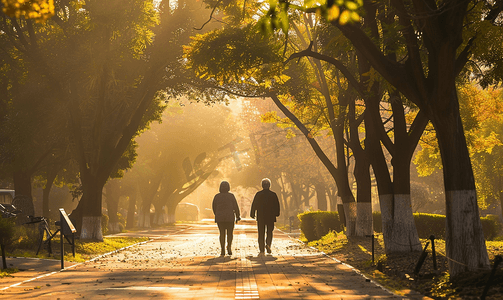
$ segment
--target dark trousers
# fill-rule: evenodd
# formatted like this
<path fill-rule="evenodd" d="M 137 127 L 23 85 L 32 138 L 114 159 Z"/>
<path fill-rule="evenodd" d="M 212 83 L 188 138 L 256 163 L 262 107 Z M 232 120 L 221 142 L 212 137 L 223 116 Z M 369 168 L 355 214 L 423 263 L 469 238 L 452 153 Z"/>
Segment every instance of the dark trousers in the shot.
<path fill-rule="evenodd" d="M 225 249 L 225 241 L 227 235 L 227 243 L 228 247 L 231 247 L 233 236 L 234 222 L 218 222 L 217 224 L 219 229 L 220 235 L 219 239 L 222 251 L 226 250 Z"/>
<path fill-rule="evenodd" d="M 274 221 L 259 221 L 261 220 L 257 221 L 258 231 L 258 240 L 259 248 L 260 252 L 264 252 L 265 246 L 266 245 L 271 246 L 273 235 L 274 225 Z M 265 242 L 264 240 L 265 237 Z"/>

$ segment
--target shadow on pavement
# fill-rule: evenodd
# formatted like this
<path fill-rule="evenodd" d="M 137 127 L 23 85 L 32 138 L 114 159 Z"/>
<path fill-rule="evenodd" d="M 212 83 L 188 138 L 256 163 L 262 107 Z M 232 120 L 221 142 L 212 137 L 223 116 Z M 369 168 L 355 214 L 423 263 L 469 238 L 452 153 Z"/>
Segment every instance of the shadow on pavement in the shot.
<path fill-rule="evenodd" d="M 246 258 L 251 261 L 263 264 L 268 261 L 276 261 L 277 259 L 277 258 L 271 255 L 260 255 L 256 256 L 247 256 Z"/>
<path fill-rule="evenodd" d="M 238 259 L 238 257 L 220 256 L 219 257 L 215 257 L 207 259 L 208 260 L 201 261 L 201 263 L 197 263 L 197 264 L 208 265 L 220 264 L 224 263 L 228 263 L 229 261 L 233 261 Z"/>

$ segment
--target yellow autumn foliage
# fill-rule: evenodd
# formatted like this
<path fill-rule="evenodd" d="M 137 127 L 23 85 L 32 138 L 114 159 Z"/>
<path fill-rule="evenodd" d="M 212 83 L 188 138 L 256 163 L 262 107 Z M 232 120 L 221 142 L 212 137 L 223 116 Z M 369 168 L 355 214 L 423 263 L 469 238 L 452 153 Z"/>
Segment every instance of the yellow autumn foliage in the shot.
<path fill-rule="evenodd" d="M 55 9 L 53 0 L 1 0 L 3 5 L 3 12 L 9 16 L 13 18 L 19 18 L 23 17 L 27 19 L 31 19 L 42 23 L 54 15 L 54 9 Z"/>

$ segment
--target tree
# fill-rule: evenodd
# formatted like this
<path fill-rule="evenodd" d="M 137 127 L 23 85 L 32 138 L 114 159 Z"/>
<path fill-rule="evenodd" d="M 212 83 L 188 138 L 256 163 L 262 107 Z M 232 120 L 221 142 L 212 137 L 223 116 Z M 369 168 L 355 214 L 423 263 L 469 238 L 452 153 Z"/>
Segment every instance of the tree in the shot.
<path fill-rule="evenodd" d="M 68 131 L 74 156 L 79 166 L 83 193 L 77 208 L 72 214 L 82 238 L 101 239 L 101 218 L 102 188 L 109 177 L 118 170 L 122 156 L 133 153 L 135 145 L 130 140 L 151 121 L 157 118 L 162 108 L 162 97 L 156 97 L 157 92 L 164 88 L 169 96 L 177 96 L 183 90 L 195 91 L 185 86 L 190 80 L 184 73 L 180 57 L 182 44 L 188 41 L 190 30 L 184 30 L 194 27 L 194 19 L 201 14 L 193 14 L 194 2 L 179 3 L 176 8 L 163 1 L 156 7 L 149 1 L 132 0 L 125 2 L 107 2 L 97 1 L 75 2 L 59 2 L 56 10 L 60 12 L 44 24 L 35 24 L 30 20 L 8 18 L 3 24 L 7 25 L 2 32 L 11 36 L 12 47 L 16 48 L 31 73 L 39 77 L 51 92 L 51 98 L 60 101 L 57 107 L 65 111 L 57 116 L 67 116 Z M 8 53 L 11 60 L 15 60 L 14 53 Z"/>
<path fill-rule="evenodd" d="M 135 140 L 140 144 L 138 151 L 138 160 L 128 176 L 136 177 L 143 203 L 140 215 L 139 227 L 150 227 L 151 223 L 160 224 L 164 223 L 164 206 L 168 209 L 168 223 L 174 223 L 175 209 L 179 202 L 204 182 L 220 163 L 221 159 L 227 155 L 224 149 L 219 149 L 237 138 L 231 133 L 236 132 L 236 125 L 229 109 L 222 105 L 207 106 L 202 103 L 192 103 L 184 100 L 180 104 L 174 102 L 165 113 L 160 124 L 153 124 L 149 131 L 145 132 Z M 150 220 L 150 210 L 152 203 L 155 207 L 155 213 L 154 220 Z"/>
<path fill-rule="evenodd" d="M 475 32 L 467 39 L 463 34 L 468 34 L 464 21 L 470 19 L 470 12 L 474 13 L 473 17 L 481 19 L 480 9 L 469 10 L 470 0 L 462 3 L 447 1 L 440 4 L 433 1 L 414 1 L 409 5 L 397 0 L 384 7 L 384 3 L 373 3 L 369 1 L 364 3 L 365 15 L 364 23 L 386 24 L 386 17 L 395 16 L 398 20 L 399 28 L 402 38 L 399 42 L 404 45 L 406 50 L 397 61 L 388 55 L 394 50 L 376 44 L 362 29 L 359 24 L 341 24 L 333 22 L 362 54 L 366 57 L 374 69 L 426 114 L 435 128 L 444 169 L 444 182 L 446 194 L 446 244 L 450 273 L 453 277 L 462 272 L 489 267 L 489 262 L 482 231 L 478 210 L 474 178 L 459 111 L 459 102 L 455 84 L 456 78 L 465 65 L 473 42 L 477 37 Z M 385 29 L 393 29 L 384 27 L 384 36 L 391 33 Z M 413 17 L 418 15 L 425 16 L 419 19 Z M 436 13 L 430 14 L 432 8 Z"/>
<path fill-rule="evenodd" d="M 502 98 L 501 89 L 493 87 L 483 89 L 473 82 L 459 83 L 460 112 L 465 129 L 465 135 L 467 140 L 473 167 L 478 198 L 478 205 L 483 209 L 498 206 L 503 207 L 501 200 L 501 171 L 499 162 L 501 155 L 501 147 L 503 143 L 501 139 L 501 128 Z M 420 175 L 424 177 L 432 174 L 435 170 L 442 169 L 438 146 L 435 140 L 435 132 L 431 131 L 421 143 L 422 148 L 415 161 Z"/>
<path fill-rule="evenodd" d="M 354 208 L 355 200 L 348 183 L 343 140 L 343 119 L 336 119 L 334 105 L 337 98 L 331 96 L 328 85 L 321 80 L 327 80 L 319 66 L 312 62 L 313 73 L 321 72 L 316 83 L 322 86 L 323 91 L 309 88 L 310 82 L 305 73 L 297 73 L 294 66 L 283 74 L 282 57 L 280 50 L 281 45 L 276 40 L 262 36 L 256 24 L 250 24 L 241 28 L 231 27 L 196 37 L 190 47 L 186 47 L 186 56 L 189 61 L 189 65 L 202 79 L 213 79 L 220 83 L 227 92 L 243 96 L 253 96 L 270 97 L 278 107 L 301 131 L 306 137 L 318 156 L 334 178 L 338 188 L 338 194 L 344 204 L 348 207 L 345 211 L 348 222 L 347 233 L 352 236 L 355 231 L 356 209 Z M 337 168 L 329 159 L 313 138 L 309 128 L 281 102 L 295 102 L 310 101 L 311 94 L 317 94 L 317 100 L 322 101 L 326 107 L 325 116 L 329 128 L 333 133 L 337 151 Z M 214 53 L 207 50 L 227 53 L 225 60 L 218 56 L 208 59 Z M 297 76 L 296 80 L 289 80 L 289 76 Z M 339 99 L 343 104 L 338 106 L 346 106 L 345 102 Z"/>
<path fill-rule="evenodd" d="M 351 113 L 348 142 L 355 157 L 355 174 L 360 181 L 358 185 L 360 202 L 370 202 L 370 176 L 367 163 L 371 162 L 378 186 L 384 237 L 387 253 L 420 250 L 419 238 L 414 223 L 411 209 L 410 188 L 410 162 L 416 146 L 428 120 L 423 112 L 411 113 L 412 117 L 406 117 L 404 110 L 404 104 L 411 108 L 411 103 L 402 103 L 401 96 L 373 71 L 366 58 L 356 51 L 352 64 L 341 58 L 339 53 L 344 49 L 348 52 L 350 48 L 341 41 L 340 33 L 334 32 L 334 28 L 327 27 L 324 35 L 321 35 L 320 40 L 326 40 L 325 45 L 330 45 L 318 52 L 312 50 L 312 44 L 306 49 L 292 54 L 289 59 L 307 56 L 322 60 L 332 65 L 344 75 L 352 89 L 348 89 L 349 93 L 356 93 L 365 102 L 365 111 L 360 117 L 355 118 L 354 100 L 347 101 Z M 380 144 L 384 145 L 391 158 L 394 176 L 392 180 L 387 161 Z M 365 136 L 364 141 L 360 141 L 357 124 L 365 120 Z M 381 115 L 380 102 L 392 108 L 392 115 Z M 373 38 L 378 40 L 377 28 L 367 25 L 367 31 L 373 33 Z M 368 211 L 371 205 L 357 207 Z M 393 118 L 393 125 L 386 125 L 391 118 Z M 389 132 L 393 132 L 393 139 L 389 136 Z M 358 64 L 358 69 L 354 65 L 356 60 Z M 354 95 L 348 95 L 354 99 Z M 357 218 L 361 218 L 358 212 Z"/>
<path fill-rule="evenodd" d="M 310 146 L 302 135 L 300 131 L 293 127 L 292 122 L 281 113 L 272 100 L 266 99 L 260 101 L 249 99 L 245 103 L 249 110 L 243 118 L 250 121 L 247 126 L 250 133 L 257 165 L 263 177 L 269 177 L 279 188 L 279 197 L 284 223 L 288 224 L 288 217 L 292 216 L 311 208 L 310 201 L 316 194 L 319 200 L 314 209 L 327 210 L 326 191 L 321 188 L 330 185 L 333 181 L 328 173 L 322 167 L 318 159 Z M 333 144 L 328 136 L 320 136 L 318 140 L 325 150 L 333 154 Z M 274 125 L 263 123 L 273 123 Z"/>
<path fill-rule="evenodd" d="M 54 0 L 2 0 L 1 3 L 2 11 L 11 17 L 15 18 L 19 18 L 23 17 L 27 19 L 32 19 L 38 22 L 43 22 L 50 18 L 54 15 L 55 6 L 54 5 Z"/>
<path fill-rule="evenodd" d="M 295 33 L 289 33 L 288 40 L 295 52 L 286 60 L 288 67 L 282 70 L 286 79 L 270 71 L 275 69 L 276 56 L 272 55 L 276 48 L 271 45 L 269 54 L 263 56 L 263 49 L 240 49 L 252 39 L 253 34 L 258 34 L 251 25 L 237 34 L 240 29 L 228 29 L 228 32 L 216 32 L 203 37 L 197 38 L 187 55 L 198 73 L 207 77 L 212 75 L 222 80 L 242 77 L 251 75 L 260 79 L 247 84 L 252 85 L 257 82 L 265 81 L 265 89 L 278 90 L 278 95 L 264 91 L 265 95 L 271 96 L 279 108 L 304 134 L 336 181 L 338 188 L 338 193 L 346 207 L 344 211 L 349 222 L 348 234 L 366 235 L 371 233 L 372 227 L 370 187 L 369 157 L 376 158 L 368 153 L 367 149 L 362 147 L 358 124 L 363 121 L 363 114 L 356 116 L 354 107 L 357 96 L 361 96 L 377 116 L 372 118 L 370 113 L 366 114 L 365 126 L 383 126 L 379 112 L 379 102 L 382 96 L 376 76 L 364 75 L 371 73 L 370 66 L 353 51 L 341 34 L 327 28 L 326 24 L 310 15 L 298 15 L 295 20 L 302 18 L 303 22 L 290 21 L 289 25 Z M 380 138 L 396 158 L 394 167 L 408 175 L 397 180 L 397 191 L 404 195 L 395 202 L 393 186 L 384 156 L 380 155 L 380 163 L 384 168 L 384 172 L 377 172 L 383 179 L 378 181 L 383 186 L 387 179 L 388 187 L 380 189 L 383 194 L 383 211 L 388 212 L 398 211 L 395 218 L 393 213 L 382 215 L 385 217 L 387 248 L 390 252 L 418 250 L 420 246 L 411 211 L 404 208 L 410 208 L 409 165 L 413 152 L 426 121 L 423 114 L 418 114 L 417 123 L 412 128 L 410 138 L 404 121 L 395 147 L 386 133 L 374 142 L 380 147 Z M 224 45 L 241 39 L 238 46 L 232 46 L 228 49 L 238 49 L 237 54 L 248 50 L 247 58 L 256 57 L 256 64 L 231 63 L 229 67 L 218 67 L 218 63 L 225 64 L 227 60 L 221 62 L 213 59 L 211 64 L 204 63 L 209 60 L 202 58 L 209 43 L 214 50 L 217 44 Z M 355 159 L 359 202 L 355 202 L 349 185 L 345 149 L 344 126 L 348 121 L 350 128 L 346 145 L 350 146 Z M 320 128 L 329 131 L 336 144 L 337 168 L 330 160 L 312 138 Z M 307 62 L 294 65 L 293 60 L 308 56 Z M 394 117 L 397 121 L 401 120 L 398 109 L 399 105 L 394 105 L 396 113 Z M 235 64 L 239 65 L 238 74 L 229 75 Z M 367 139 L 369 141 L 386 130 L 380 129 Z M 284 36 L 274 35 L 271 40 L 280 40 Z M 262 68 L 270 73 L 256 73 Z M 222 75 L 220 70 L 226 70 L 227 75 Z M 354 74 L 361 73 L 359 81 Z M 350 110 L 352 119 L 348 120 Z M 233 40 L 228 37 L 235 34 Z M 256 69 L 247 70 L 248 66 Z M 243 68 L 248 71 L 240 73 Z M 358 60 L 360 71 L 356 65 Z"/>
<path fill-rule="evenodd" d="M 461 111 L 464 118 L 468 118 L 465 111 L 473 111 L 472 116 L 477 122 L 475 126 L 467 130 L 467 134 L 477 190 L 478 200 L 479 206 L 483 209 L 495 208 L 499 205 L 501 210 L 503 207 L 503 171 L 502 166 L 503 144 L 502 133 L 503 95 L 501 89 L 490 88 L 482 91 L 472 86 L 466 86 L 460 96 L 461 106 Z M 464 108 L 468 105 L 471 109 Z"/>
<path fill-rule="evenodd" d="M 48 159 L 52 157 L 65 139 L 66 135 L 66 129 L 61 102 L 51 96 L 50 88 L 45 80 L 33 72 L 28 72 L 30 63 L 26 60 L 20 45 L 12 42 L 17 36 L 13 27 L 17 23 L 12 22 L 4 15 L 0 15 L 3 20 L 1 27 L 3 32 L 0 36 L 3 45 L 0 57 L 2 68 L 1 76 L 2 86 L 1 100 L 2 116 L 0 121 L 2 126 L 1 139 L 0 165 L 2 166 L 2 177 L 7 178 L 13 183 L 17 195 L 25 195 L 31 199 L 32 193 L 32 181 L 34 176 L 41 173 Z"/>

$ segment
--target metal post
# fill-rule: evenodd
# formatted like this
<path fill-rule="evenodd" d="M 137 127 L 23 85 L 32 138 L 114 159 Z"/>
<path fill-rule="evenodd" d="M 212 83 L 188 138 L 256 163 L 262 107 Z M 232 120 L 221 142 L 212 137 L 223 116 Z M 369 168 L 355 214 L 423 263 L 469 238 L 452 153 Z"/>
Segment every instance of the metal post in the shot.
<path fill-rule="evenodd" d="M 485 300 L 486 295 L 489 290 L 491 283 L 492 280 L 496 272 L 498 265 L 503 261 L 503 257 L 499 255 L 498 254 L 495 258 L 493 268 L 490 275 L 486 285 L 484 289 L 483 293 L 480 299 L 483 300 Z"/>
<path fill-rule="evenodd" d="M 60 232 L 61 249 L 61 269 L 64 269 L 64 235 L 62 229 Z"/>
<path fill-rule="evenodd" d="M 375 235 L 373 234 L 371 235 L 366 235 L 367 237 L 371 237 L 372 239 L 372 244 L 371 242 L 372 250 L 372 265 L 374 265 L 375 259 L 374 243 L 374 239 Z"/>
<path fill-rule="evenodd" d="M 416 265 L 414 272 L 414 274 L 418 274 L 423 263 L 427 256 L 427 249 L 429 245 L 429 241 L 427 241 L 425 246 Z"/>
<path fill-rule="evenodd" d="M 2 269 L 6 269 L 7 267 L 6 256 L 5 251 L 5 247 L 2 243 L 0 246 L 1 250 L 2 262 Z"/>
<path fill-rule="evenodd" d="M 374 265 L 375 254 L 374 247 L 374 234 L 371 235 L 372 239 L 372 265 Z"/>
<path fill-rule="evenodd" d="M 72 249 L 73 257 L 75 257 L 75 234 L 72 234 Z"/>
<path fill-rule="evenodd" d="M 431 235 L 430 238 L 432 246 L 432 254 L 433 266 L 434 270 L 437 270 L 436 253 L 435 248 L 435 242 L 434 244 L 435 236 L 433 235 Z"/>

